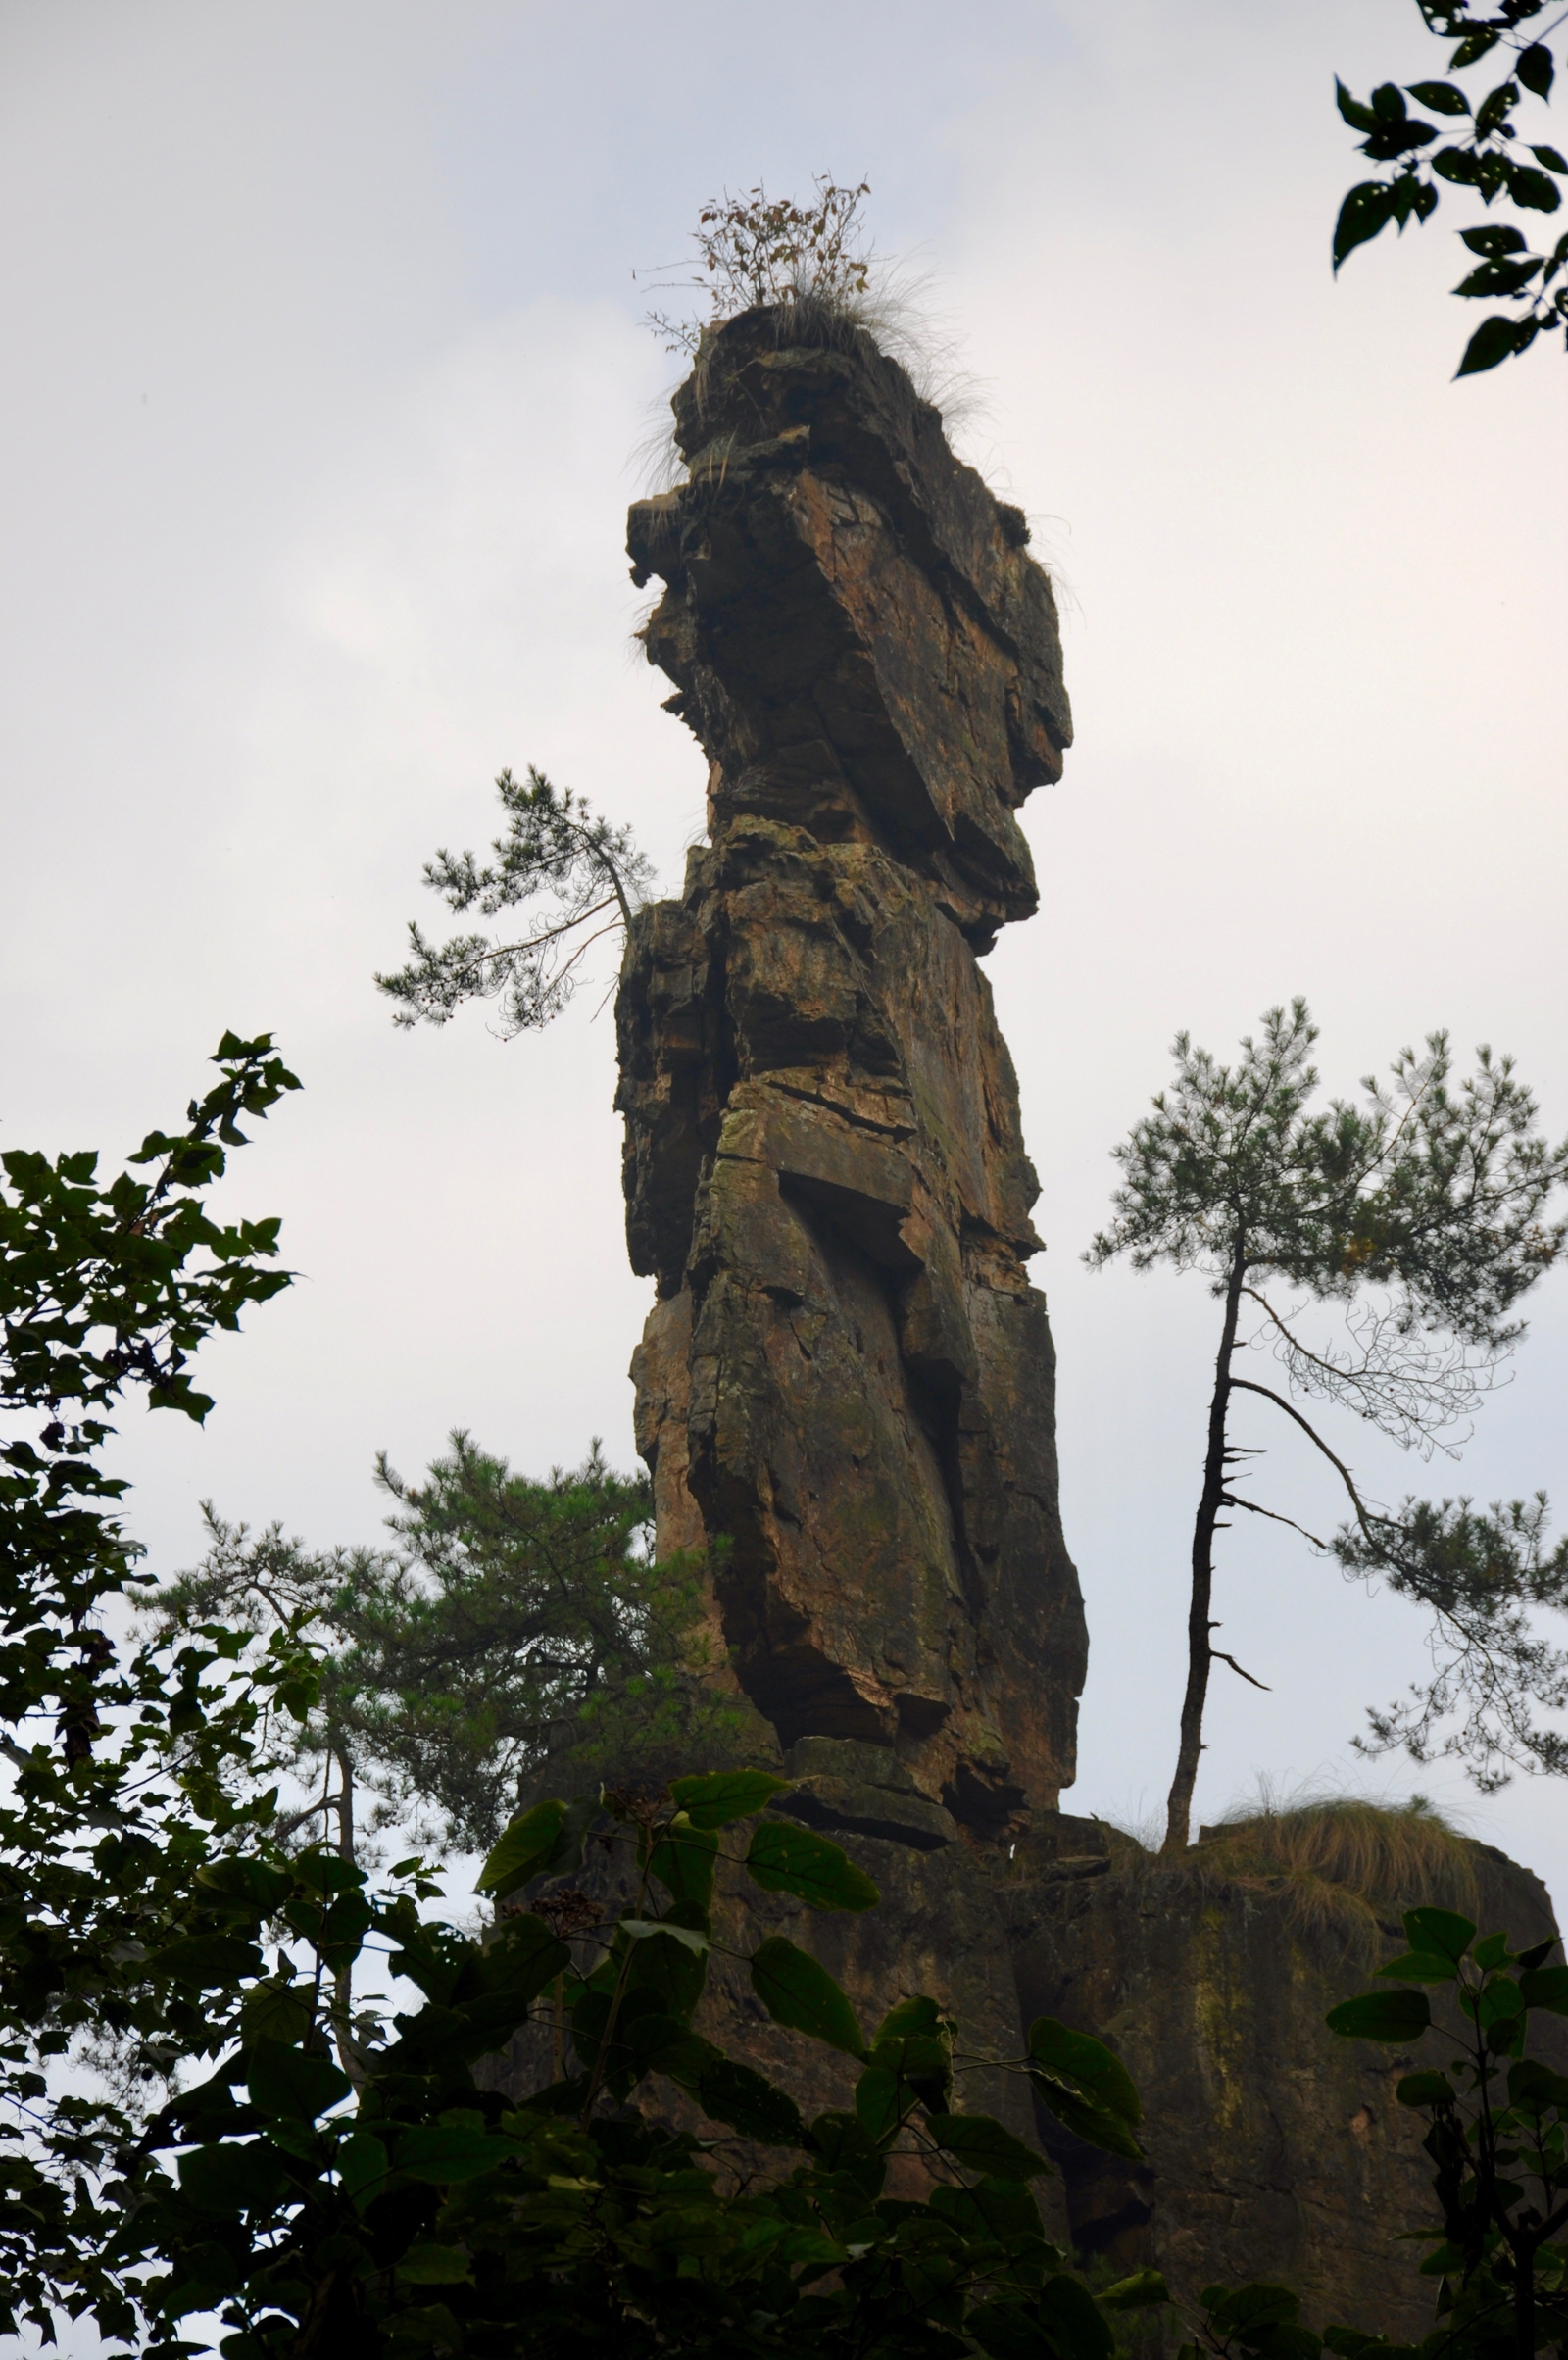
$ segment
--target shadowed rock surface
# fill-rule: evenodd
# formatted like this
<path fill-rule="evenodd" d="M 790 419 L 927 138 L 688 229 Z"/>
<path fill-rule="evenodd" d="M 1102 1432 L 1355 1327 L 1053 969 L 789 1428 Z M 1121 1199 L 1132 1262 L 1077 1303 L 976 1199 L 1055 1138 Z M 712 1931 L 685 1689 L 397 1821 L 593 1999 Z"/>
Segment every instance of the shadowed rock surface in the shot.
<path fill-rule="evenodd" d="M 673 405 L 689 481 L 630 512 L 635 578 L 666 583 L 644 637 L 710 758 L 710 845 L 691 853 L 683 897 L 639 913 L 617 1005 L 630 1252 L 660 1291 L 636 1363 L 638 1443 L 655 1473 L 662 1548 L 731 1544 L 715 1574 L 715 1609 L 736 1679 L 788 1745 L 817 1735 L 891 1746 L 932 1805 L 988 1837 L 1019 1826 L 1070 1780 L 1087 1637 L 1057 1510 L 1053 1351 L 1044 1301 L 1026 1279 L 1037 1180 L 1022 1144 L 1015 1078 L 975 955 L 1038 900 L 1015 807 L 1059 770 L 1070 728 L 1051 584 L 1025 549 L 1026 528 L 947 447 L 938 416 L 862 334 L 841 350 L 780 348 L 776 314 L 750 313 L 722 328 Z"/>
<path fill-rule="evenodd" d="M 1174 1867 L 1095 1821 L 1049 1820 L 1019 1848 L 1005 1901 L 1023 2021 L 1045 2013 L 1107 2040 L 1125 2060 L 1143 2096 L 1145 2165 L 1131 2166 L 1074 2140 L 1042 2113 L 1039 2136 L 1062 2170 L 1071 2241 L 1086 2257 L 1102 2256 L 1116 2272 L 1158 2267 L 1178 2299 L 1194 2308 L 1204 2285 L 1261 2280 L 1291 2286 L 1314 2326 L 1337 2323 L 1417 2341 L 1435 2326 L 1436 2284 L 1417 2275 L 1422 2250 L 1396 2239 L 1433 2219 L 1432 2163 L 1421 2147 L 1427 2120 L 1397 2105 L 1394 2089 L 1403 2073 L 1447 2059 L 1426 2043 L 1419 2055 L 1336 2037 L 1323 2024 L 1328 2009 L 1367 1987 L 1371 1970 L 1403 1944 L 1399 1910 L 1439 1900 L 1526 1945 L 1554 1932 L 1552 1904 L 1541 1880 L 1488 1845 L 1465 1844 L 1461 1893 L 1411 1892 L 1365 1901 L 1322 1883 L 1309 1893 L 1282 1878 L 1235 1878 L 1202 1843 Z M 1568 2024 L 1540 2015 L 1532 2019 L 1532 2050 L 1560 2071 L 1568 2067 Z"/>

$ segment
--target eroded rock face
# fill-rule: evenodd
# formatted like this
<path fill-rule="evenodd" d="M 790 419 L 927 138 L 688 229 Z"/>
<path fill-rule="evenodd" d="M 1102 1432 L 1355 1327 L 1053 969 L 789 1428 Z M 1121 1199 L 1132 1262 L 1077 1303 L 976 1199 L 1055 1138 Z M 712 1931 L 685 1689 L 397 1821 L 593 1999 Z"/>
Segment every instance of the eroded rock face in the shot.
<path fill-rule="evenodd" d="M 710 759 L 710 845 L 691 854 L 683 897 L 642 910 L 632 929 L 618 1006 L 629 1247 L 635 1269 L 658 1276 L 659 1299 L 636 1361 L 638 1443 L 655 1473 L 662 1547 L 699 1548 L 724 1534 L 714 1598 L 736 1678 L 788 1745 L 817 1735 L 892 1747 L 928 1799 L 980 1835 L 1019 1826 L 1070 1780 L 1087 1636 L 1057 1510 L 1053 1352 L 1044 1300 L 1027 1282 L 1037 1180 L 1022 1144 L 1015 1078 L 975 956 L 1038 900 L 1015 807 L 1059 770 L 1070 728 L 1050 582 L 1025 550 L 1026 529 L 948 449 L 937 415 L 862 336 L 848 350 L 779 349 L 775 315 L 756 312 L 723 327 L 674 404 L 689 482 L 630 512 L 635 578 L 666 583 L 644 637 Z"/>
<path fill-rule="evenodd" d="M 1203 1844 L 1172 1866 L 1092 1821 L 1060 1819 L 1044 1823 L 1018 1847 L 1005 1896 L 1023 2022 L 1045 2013 L 1110 2041 L 1128 2067 L 1143 2097 L 1145 2163 L 1133 2166 L 1082 2144 L 1041 2111 L 1039 2135 L 1063 2173 L 1071 2243 L 1117 2272 L 1155 2266 L 1192 2318 L 1203 2286 L 1260 2281 L 1290 2286 L 1314 2327 L 1337 2323 L 1416 2342 L 1434 2328 L 1437 2286 L 1418 2274 L 1421 2249 L 1399 2241 L 1403 2233 L 1434 2219 L 1433 2163 L 1422 2148 L 1427 2120 L 1396 2102 L 1400 2076 L 1442 2057 L 1340 2039 L 1325 2028 L 1327 2010 L 1367 1988 L 1375 1966 L 1402 1944 L 1399 1911 L 1436 1897 L 1422 1891 L 1379 1899 L 1372 1926 L 1353 1896 L 1326 1886 L 1304 1894 L 1284 1879 L 1239 1880 L 1209 1866 Z M 1550 1899 L 1537 1877 L 1489 1846 L 1465 1845 L 1474 1884 L 1462 1905 L 1486 1930 L 1503 1929 L 1520 1947 L 1555 1932 Z M 1541 2013 L 1532 2018 L 1532 2050 L 1558 2071 L 1568 2065 L 1568 2029 Z M 1182 2339 L 1171 2318 L 1170 2349 Z"/>

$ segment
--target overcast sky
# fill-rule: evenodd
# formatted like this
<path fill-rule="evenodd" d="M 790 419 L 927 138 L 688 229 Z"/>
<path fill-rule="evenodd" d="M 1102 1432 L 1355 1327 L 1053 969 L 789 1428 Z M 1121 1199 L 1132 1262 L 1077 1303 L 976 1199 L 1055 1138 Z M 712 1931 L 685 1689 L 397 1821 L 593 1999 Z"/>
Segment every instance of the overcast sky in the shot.
<path fill-rule="evenodd" d="M 1078 739 L 1063 783 L 1027 807 L 1043 907 L 989 961 L 1021 1080 L 1060 1365 L 1063 1515 L 1087 1598 L 1093 1648 L 1075 1808 L 1136 1818 L 1160 1805 L 1173 1762 L 1189 1549 L 1216 1317 L 1200 1282 L 1081 1268 L 1114 1175 L 1106 1152 L 1164 1079 L 1177 1026 L 1223 1053 L 1270 1002 L 1304 992 L 1322 1023 L 1325 1082 L 1341 1090 L 1434 1026 L 1515 1051 L 1558 1136 L 1568 1127 L 1563 925 L 1568 440 L 1560 352 L 1457 386 L 1456 209 L 1329 276 L 1329 227 L 1356 159 L 1331 90 L 1440 70 L 1411 0 L 799 0 L 786 19 L 741 0 L 539 7 L 526 0 L 10 0 L 0 16 L 3 891 L 3 1144 L 122 1152 L 179 1113 L 222 1029 L 272 1028 L 306 1084 L 236 1164 L 227 1208 L 279 1214 L 300 1284 L 206 1354 L 210 1429 L 131 1413 L 118 1453 L 158 1570 L 197 1554 L 199 1499 L 322 1544 L 375 1537 L 374 1450 L 416 1472 L 458 1423 L 530 1472 L 581 1457 L 592 1435 L 631 1463 L 629 1359 L 650 1297 L 623 1255 L 612 1016 L 588 991 L 549 1033 L 501 1046 L 476 1013 L 438 1034 L 395 1034 L 369 975 L 398 959 L 425 857 L 489 836 L 494 771 L 532 761 L 640 831 L 669 891 L 703 823 L 703 760 L 635 647 L 622 517 L 672 365 L 642 326 L 634 270 L 680 255 L 702 200 L 725 185 L 803 191 L 815 172 L 870 178 L 878 243 L 916 260 L 983 398 L 961 447 L 1030 516 L 1062 589 Z M 1221 1640 L 1273 1693 L 1218 1677 L 1198 1812 L 1211 1818 L 1266 1777 L 1441 1795 L 1475 1828 L 1568 1887 L 1568 1794 L 1526 1784 L 1483 1803 L 1453 1774 L 1356 1764 L 1348 1736 L 1421 1668 L 1421 1620 L 1259 1527 L 1224 1537 Z M 1534 1301 L 1532 1337 L 1457 1469 L 1350 1432 L 1348 1450 L 1375 1491 L 1563 1492 L 1568 1283 L 1559 1272 Z M 1258 1423 L 1273 1500 L 1310 1525 L 1338 1518 L 1317 1471 Z"/>

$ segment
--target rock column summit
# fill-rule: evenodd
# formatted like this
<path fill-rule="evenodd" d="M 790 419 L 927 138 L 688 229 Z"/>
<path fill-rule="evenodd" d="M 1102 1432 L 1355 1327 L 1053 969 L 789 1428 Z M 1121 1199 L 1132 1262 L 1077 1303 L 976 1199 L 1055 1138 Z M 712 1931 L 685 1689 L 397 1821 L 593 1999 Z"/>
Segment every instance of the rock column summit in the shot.
<path fill-rule="evenodd" d="M 785 314 L 758 310 L 712 333 L 672 406 L 687 479 L 629 512 L 634 580 L 665 585 L 642 635 L 710 761 L 709 842 L 689 854 L 684 893 L 634 917 L 617 1008 L 632 1266 L 658 1279 L 658 1298 L 634 1363 L 639 1447 L 653 1469 L 661 1549 L 707 1550 L 724 1661 L 786 1749 L 822 1737 L 892 1749 L 914 1788 L 983 1842 L 1015 1832 L 1073 1779 L 1076 1709 L 1088 1654 L 1081 1597 L 1058 1518 L 1052 1341 L 1044 1297 L 1028 1283 L 1037 1179 L 1022 1143 L 1016 1081 L 978 959 L 1039 901 L 1018 806 L 1060 773 L 1071 731 L 1052 584 L 1028 552 L 1026 522 L 950 451 L 939 415 L 862 332 L 823 345 L 780 338 Z"/>

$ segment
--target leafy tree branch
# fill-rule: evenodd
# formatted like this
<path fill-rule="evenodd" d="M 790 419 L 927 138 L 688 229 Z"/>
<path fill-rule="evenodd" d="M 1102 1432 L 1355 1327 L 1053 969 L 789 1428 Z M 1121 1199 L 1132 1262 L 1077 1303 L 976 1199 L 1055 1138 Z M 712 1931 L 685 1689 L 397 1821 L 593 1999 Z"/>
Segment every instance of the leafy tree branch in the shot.
<path fill-rule="evenodd" d="M 499 1001 L 502 1038 L 544 1026 L 566 1006 L 580 978 L 580 964 L 595 942 L 625 931 L 655 872 L 627 827 L 614 828 L 569 789 L 559 790 L 531 764 L 524 785 L 505 769 L 495 781 L 508 821 L 487 861 L 442 850 L 424 866 L 424 881 L 457 915 L 474 910 L 491 918 L 512 906 L 530 909 L 536 922 L 522 938 L 505 942 L 477 932 L 435 944 L 411 920 L 411 960 L 403 969 L 374 977 L 378 988 L 396 1003 L 393 1021 L 401 1027 L 446 1023 L 468 999 Z"/>
<path fill-rule="evenodd" d="M 1360 150 L 1371 162 L 1391 167 L 1391 176 L 1357 183 L 1343 200 L 1332 243 L 1335 272 L 1353 251 L 1394 221 L 1401 235 L 1408 221 L 1424 222 L 1440 206 L 1440 183 L 1473 192 L 1487 210 L 1501 199 L 1527 218 L 1559 211 L 1568 159 L 1552 144 L 1520 138 L 1513 116 L 1527 96 L 1546 104 L 1556 75 L 1549 42 L 1568 19 L 1561 7 L 1541 26 L 1554 0 L 1507 0 L 1493 14 L 1483 14 L 1466 0 L 1418 0 L 1429 32 L 1457 43 L 1448 62 L 1450 74 L 1506 57 L 1506 77 L 1477 98 L 1449 79 L 1381 84 L 1364 104 L 1337 80 L 1338 111 L 1351 127 L 1364 134 Z M 1452 292 L 1467 300 L 1512 300 L 1516 310 L 1492 314 L 1471 335 L 1456 375 L 1478 374 L 1528 349 L 1541 334 L 1562 328 L 1568 347 L 1568 234 L 1541 254 L 1533 251 L 1522 229 L 1504 221 L 1462 229 L 1459 239 L 1477 260 Z M 1446 145 L 1437 125 L 1408 112 L 1405 95 L 1454 128 Z"/>

